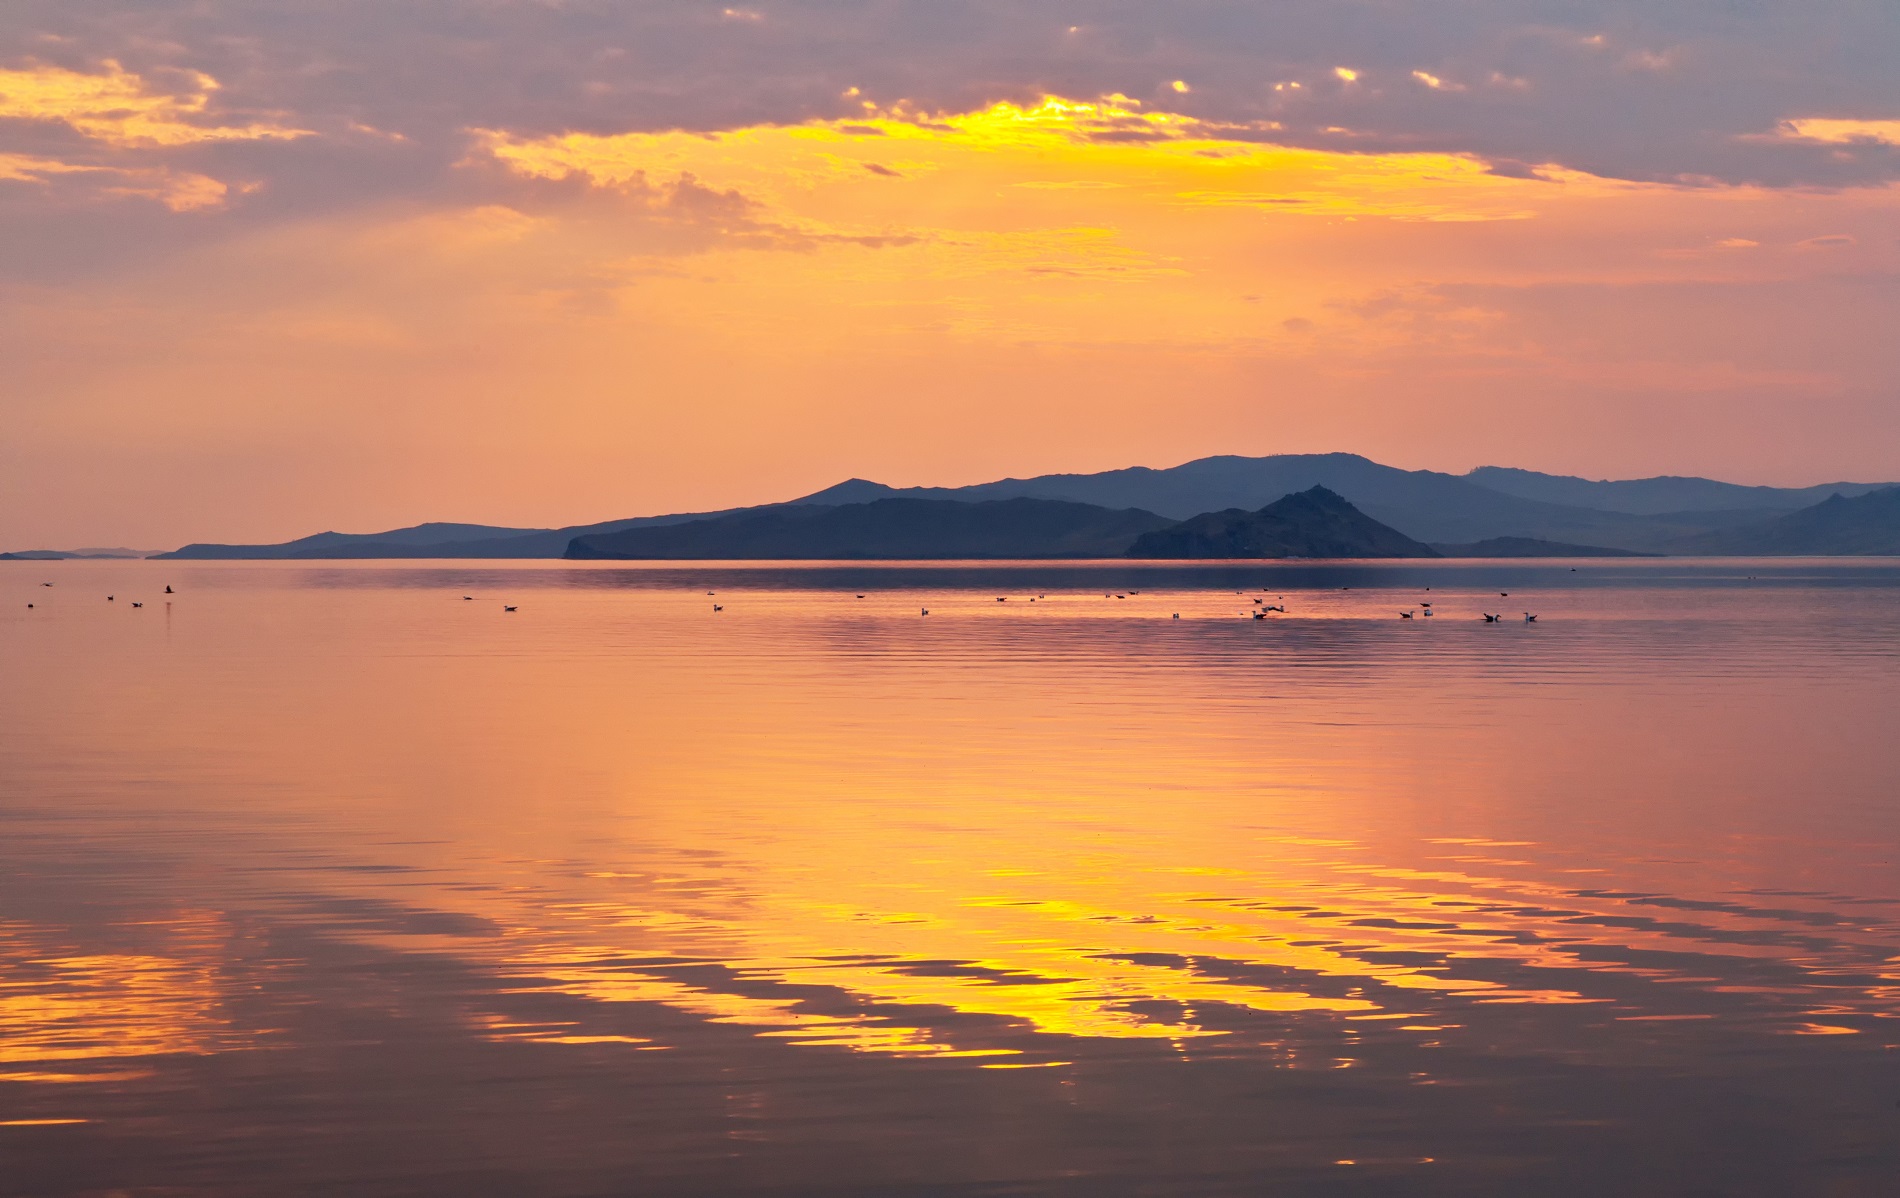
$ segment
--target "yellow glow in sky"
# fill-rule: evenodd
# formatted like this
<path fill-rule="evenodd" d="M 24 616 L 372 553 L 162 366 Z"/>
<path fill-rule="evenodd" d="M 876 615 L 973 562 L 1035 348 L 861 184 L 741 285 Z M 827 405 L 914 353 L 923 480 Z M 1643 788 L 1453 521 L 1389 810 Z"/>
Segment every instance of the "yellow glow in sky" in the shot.
<path fill-rule="evenodd" d="M 480 135 L 483 148 L 516 173 L 550 180 L 580 176 L 609 187 L 679 178 L 796 207 L 801 200 L 896 213 L 888 201 L 843 198 L 842 191 L 869 195 L 880 181 L 932 179 L 938 188 L 994 185 L 1030 189 L 1125 189 L 1149 203 L 1170 207 L 1236 205 L 1337 216 L 1378 216 L 1411 220 L 1482 220 L 1527 218 L 1533 183 L 1493 175 L 1475 158 L 1438 154 L 1353 155 L 1271 145 L 1274 123 L 1222 124 L 1166 112 L 1146 111 L 1122 96 L 1095 103 L 1048 97 L 1032 108 L 1006 103 L 968 114 L 927 114 L 870 108 L 863 119 L 748 128 L 714 135 L 688 133 L 572 134 L 529 141 L 491 130 Z M 943 206 L 924 201 L 916 210 L 927 213 Z"/>
<path fill-rule="evenodd" d="M 3 428 L 26 462 L 84 462 L 50 476 L 0 475 L 0 512 L 43 512 L 160 547 L 189 540 L 284 540 L 323 527 L 374 529 L 440 517 L 535 526 L 774 501 L 860 474 L 895 483 L 956 484 L 1015 474 L 1167 464 L 1206 454 L 1353 450 L 1398 465 L 1460 469 L 1495 460 L 1618 473 L 1728 472 L 1772 441 L 1774 478 L 1822 477 L 1787 446 L 1834 454 L 1841 443 L 1805 404 L 1835 404 L 1824 419 L 1859 427 L 1885 382 L 1871 340 L 1804 292 L 1892 258 L 1893 190 L 1868 187 L 1830 192 L 1640 183 L 1447 153 L 1356 153 L 1285 146 L 1275 122 L 1209 120 L 1120 98 L 1052 98 L 958 112 L 860 102 L 858 117 L 715 131 L 532 134 L 497 127 L 470 131 L 461 169 L 473 193 L 251 225 L 176 260 L 30 297 L 8 310 L 21 408 Z M 155 140 L 268 134 L 207 112 L 208 85 L 167 100 L 122 72 L 88 79 L 43 69 L 9 74 L 6 105 L 91 132 L 88 159 L 39 151 L 0 160 L 0 174 L 52 191 L 144 197 L 210 215 L 252 181 L 163 158 Z M 218 467 L 166 470 L 165 513 L 140 534 L 149 481 L 122 459 L 199 461 L 210 452 Z M 1708 403 L 1774 402 L 1785 436 L 1750 420 L 1709 417 Z M 1591 419 L 1495 418 L 1519 398 Z"/>

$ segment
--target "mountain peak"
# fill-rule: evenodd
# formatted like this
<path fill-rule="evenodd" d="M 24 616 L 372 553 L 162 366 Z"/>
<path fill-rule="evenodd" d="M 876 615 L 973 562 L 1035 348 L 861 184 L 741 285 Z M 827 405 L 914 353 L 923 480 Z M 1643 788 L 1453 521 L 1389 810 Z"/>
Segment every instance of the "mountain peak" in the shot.
<path fill-rule="evenodd" d="M 1366 515 L 1341 496 L 1320 484 L 1286 495 L 1253 513 L 1237 508 L 1197 515 L 1170 528 L 1148 533 L 1136 540 L 1128 555 L 1155 558 L 1424 558 L 1441 556 L 1435 550 Z"/>

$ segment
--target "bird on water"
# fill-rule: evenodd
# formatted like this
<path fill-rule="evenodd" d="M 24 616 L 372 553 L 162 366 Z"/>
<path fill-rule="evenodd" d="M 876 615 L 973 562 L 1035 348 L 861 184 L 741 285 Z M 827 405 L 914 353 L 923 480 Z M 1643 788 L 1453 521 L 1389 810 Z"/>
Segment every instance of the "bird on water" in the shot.
<path fill-rule="evenodd" d="M 504 605 L 504 612 L 513 612 L 517 611 L 517 607 L 512 605 Z"/>
<path fill-rule="evenodd" d="M 1501 618 L 1501 614 L 1497 614 L 1483 613 L 1483 618 L 1484 622 L 1491 623 L 1499 622 Z"/>
<path fill-rule="evenodd" d="M 1409 611 L 1401 611 L 1399 614 L 1401 619 L 1410 619 L 1414 618 L 1413 612 Z"/>
<path fill-rule="evenodd" d="M 166 585 L 164 593 L 168 594 L 172 594 L 174 593 L 173 589 L 170 585 Z"/>
<path fill-rule="evenodd" d="M 1527 623 L 1536 621 L 1537 615 L 1525 611 L 1524 616 L 1524 621 Z"/>

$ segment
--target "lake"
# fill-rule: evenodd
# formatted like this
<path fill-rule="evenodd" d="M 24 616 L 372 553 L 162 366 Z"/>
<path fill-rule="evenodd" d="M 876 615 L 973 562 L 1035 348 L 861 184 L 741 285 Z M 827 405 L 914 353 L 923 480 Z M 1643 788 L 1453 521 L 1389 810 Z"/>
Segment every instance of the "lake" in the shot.
<path fill-rule="evenodd" d="M 1786 559 L 1244 564 L 0 563 L 0 1195 L 110 1195 L 1892 1195 L 1900 1170 L 1900 561 Z"/>

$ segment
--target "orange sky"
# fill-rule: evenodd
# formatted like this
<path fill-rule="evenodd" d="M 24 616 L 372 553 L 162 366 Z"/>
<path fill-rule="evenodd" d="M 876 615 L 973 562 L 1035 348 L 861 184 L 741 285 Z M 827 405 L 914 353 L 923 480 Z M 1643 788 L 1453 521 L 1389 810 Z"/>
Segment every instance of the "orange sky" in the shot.
<path fill-rule="evenodd" d="M 1517 465 L 1596 477 L 1688 472 L 1773 484 L 1900 477 L 1893 319 L 1900 196 L 1891 184 L 1766 186 L 1742 180 L 1617 178 L 1552 161 L 1534 170 L 1465 151 L 1301 147 L 1277 119 L 1193 114 L 1195 85 L 1171 83 L 1150 99 L 1032 97 L 947 109 L 840 93 L 841 114 L 703 130 L 541 131 L 470 119 L 430 185 L 254 217 L 245 205 L 287 189 L 278 155 L 404 153 L 409 135 L 363 123 L 337 130 L 288 110 L 221 109 L 225 84 L 208 72 L 140 75 L 114 60 L 74 69 L 34 60 L 0 72 L 0 192 L 14 220 L 103 219 L 126 244 L 80 266 L 13 270 L 0 285 L 0 548 L 282 539 L 328 528 L 357 532 L 431 519 L 546 525 L 790 498 L 854 475 L 905 485 L 1174 462 L 1210 454 L 1350 450 L 1407 468 Z M 1894 121 L 1791 114 L 1758 130 L 1761 143 L 1869 153 L 1896 140 Z M 1374 79 L 1338 70 L 1315 82 L 1347 97 Z M 1428 72 L 1408 84 L 1422 96 L 1461 86 Z"/>

